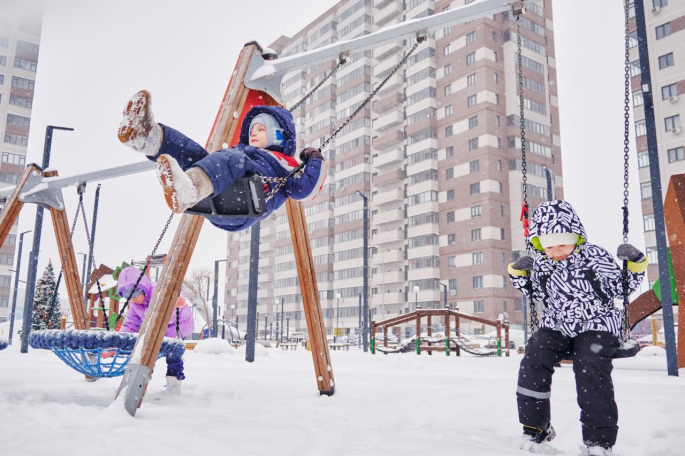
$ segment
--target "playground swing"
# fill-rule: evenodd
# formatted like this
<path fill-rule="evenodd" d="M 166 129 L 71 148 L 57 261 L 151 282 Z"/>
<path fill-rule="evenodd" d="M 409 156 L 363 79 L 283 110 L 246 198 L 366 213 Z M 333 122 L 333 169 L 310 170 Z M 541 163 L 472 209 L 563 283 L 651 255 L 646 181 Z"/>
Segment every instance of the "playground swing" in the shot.
<path fill-rule="evenodd" d="M 512 11 L 516 17 L 517 31 L 517 55 L 518 63 L 517 68 L 520 117 L 523 201 L 520 219 L 523 225 L 526 249 L 527 254 L 530 254 L 532 248 L 529 237 L 529 207 L 527 199 L 527 170 L 525 132 L 525 115 L 523 89 L 522 43 L 520 30 L 521 26 L 521 16 L 524 12 L 522 8 Z M 630 100 L 629 15 L 629 0 L 624 0 L 625 34 L 625 72 L 624 83 L 625 87 L 624 100 L 624 157 L 623 203 L 622 212 L 623 216 L 622 229 L 623 243 L 628 243 L 629 221 L 629 212 L 628 207 L 629 199 L 629 122 Z M 625 358 L 635 356 L 639 350 L 638 344 L 629 342 L 631 329 L 629 309 L 628 282 L 628 262 L 624 260 L 622 266 L 622 273 L 621 277 L 624 308 L 624 316 L 622 330 L 621 346 L 612 358 Z M 537 310 L 534 302 L 530 298 L 530 319 L 529 324 L 532 335 L 538 328 Z"/>

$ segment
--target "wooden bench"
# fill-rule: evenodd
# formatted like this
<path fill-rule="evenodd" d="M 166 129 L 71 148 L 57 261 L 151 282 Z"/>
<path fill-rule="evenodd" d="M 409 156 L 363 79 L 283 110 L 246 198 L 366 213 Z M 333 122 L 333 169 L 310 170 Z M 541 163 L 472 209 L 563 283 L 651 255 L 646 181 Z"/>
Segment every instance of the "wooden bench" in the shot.
<path fill-rule="evenodd" d="M 330 343 L 329 346 L 330 349 L 335 350 L 349 350 L 349 347 L 353 344 L 345 343 Z"/>
<path fill-rule="evenodd" d="M 289 351 L 290 350 L 295 351 L 299 345 L 300 344 L 296 343 L 292 342 L 293 343 L 282 343 L 280 344 L 280 348 L 285 351 Z"/>

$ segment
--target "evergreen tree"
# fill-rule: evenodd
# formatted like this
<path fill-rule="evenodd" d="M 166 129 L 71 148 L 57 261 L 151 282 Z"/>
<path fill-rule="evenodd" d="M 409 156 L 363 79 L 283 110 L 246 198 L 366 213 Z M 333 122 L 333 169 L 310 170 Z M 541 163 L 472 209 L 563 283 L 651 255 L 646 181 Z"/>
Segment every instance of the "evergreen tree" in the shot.
<path fill-rule="evenodd" d="M 58 292 L 53 305 L 53 294 L 57 292 L 56 287 L 56 280 L 54 270 L 50 260 L 41 277 L 37 282 L 34 295 L 32 318 L 32 330 L 49 329 L 59 329 L 61 316 L 60 301 Z"/>

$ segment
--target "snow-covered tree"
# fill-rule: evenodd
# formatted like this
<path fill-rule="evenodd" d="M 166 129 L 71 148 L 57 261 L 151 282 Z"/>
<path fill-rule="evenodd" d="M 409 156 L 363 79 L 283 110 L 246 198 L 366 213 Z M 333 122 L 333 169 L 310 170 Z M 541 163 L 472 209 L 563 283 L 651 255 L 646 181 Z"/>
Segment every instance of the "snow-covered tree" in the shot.
<path fill-rule="evenodd" d="M 49 329 L 59 329 L 61 316 L 60 302 L 59 295 L 56 289 L 56 280 L 54 270 L 50 260 L 41 277 L 37 282 L 34 295 L 32 318 L 32 330 Z M 54 292 L 58 295 L 53 298 Z"/>

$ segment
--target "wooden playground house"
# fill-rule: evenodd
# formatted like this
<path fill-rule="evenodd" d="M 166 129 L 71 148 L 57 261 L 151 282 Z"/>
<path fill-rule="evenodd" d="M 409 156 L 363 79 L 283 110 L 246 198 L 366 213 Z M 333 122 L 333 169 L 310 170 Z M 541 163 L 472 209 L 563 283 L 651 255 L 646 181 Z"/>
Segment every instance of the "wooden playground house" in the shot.
<path fill-rule="evenodd" d="M 456 356 L 460 356 L 460 348 L 456 340 L 451 339 L 451 319 L 454 318 L 454 325 L 455 333 L 458 339 L 460 328 L 460 319 L 495 327 L 497 336 L 498 357 L 504 348 L 507 357 L 510 356 L 509 347 L 509 322 L 505 320 L 490 320 L 461 312 L 457 309 L 451 311 L 448 306 L 443 309 L 422 309 L 418 306 L 416 311 L 378 322 L 371 321 L 371 353 L 375 355 L 376 347 L 375 335 L 378 328 L 383 330 L 383 347 L 388 349 L 388 329 L 406 323 L 416 322 L 416 354 L 420 356 L 421 352 L 426 352 L 430 355 L 434 352 L 444 352 L 449 357 L 451 349 L 455 351 Z M 432 332 L 433 316 L 437 321 L 441 320 L 444 325 L 444 339 L 438 340 L 431 340 Z M 426 318 L 426 330 L 427 338 L 422 341 L 421 332 L 423 318 Z M 504 329 L 504 346 L 502 342 L 502 329 Z"/>

